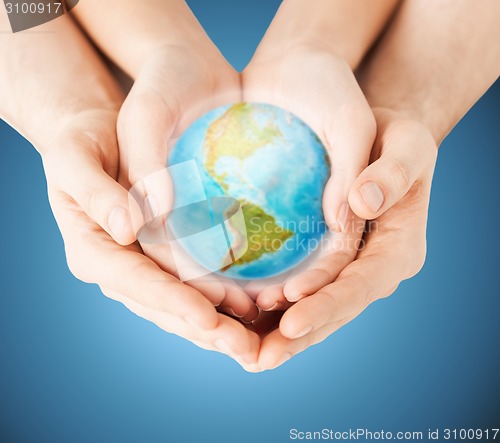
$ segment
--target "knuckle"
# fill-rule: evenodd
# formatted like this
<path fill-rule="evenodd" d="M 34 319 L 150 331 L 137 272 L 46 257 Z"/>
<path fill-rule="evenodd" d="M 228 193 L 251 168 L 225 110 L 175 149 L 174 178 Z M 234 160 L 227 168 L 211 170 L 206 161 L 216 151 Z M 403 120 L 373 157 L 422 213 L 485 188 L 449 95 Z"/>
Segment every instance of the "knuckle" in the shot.
<path fill-rule="evenodd" d="M 374 284 L 367 279 L 365 275 L 357 271 L 350 270 L 349 276 L 356 279 L 359 283 L 356 287 L 356 298 L 358 301 L 359 308 L 362 310 L 380 297 L 378 289 Z"/>
<path fill-rule="evenodd" d="M 408 165 L 404 162 L 400 160 L 396 159 L 390 159 L 388 166 L 388 173 L 391 180 L 397 191 L 401 193 L 405 193 L 409 188 L 411 184 L 411 172 Z"/>
<path fill-rule="evenodd" d="M 342 269 L 349 263 L 353 261 L 356 251 L 352 250 L 337 249 L 328 252 L 322 260 L 318 263 L 316 268 L 321 271 L 325 273 L 330 281 L 334 281 L 338 275 L 341 269 Z"/>
<path fill-rule="evenodd" d="M 149 277 L 147 276 L 151 274 L 151 265 L 146 262 L 141 262 L 134 267 L 130 274 L 137 276 L 144 280 L 143 290 L 139 294 L 135 294 L 137 300 L 141 305 L 165 312 L 171 311 L 174 304 L 171 299 L 176 292 L 176 288 L 174 287 L 175 281 L 167 278 Z"/>
<path fill-rule="evenodd" d="M 104 222 L 101 211 L 101 202 L 103 199 L 103 193 L 101 190 L 94 188 L 87 188 L 82 191 L 81 201 L 79 202 L 89 217 L 93 219 L 96 222 L 100 224 Z"/>
<path fill-rule="evenodd" d="M 363 112 L 363 125 L 365 133 L 369 134 L 370 138 L 374 140 L 376 136 L 377 132 L 377 125 L 376 120 L 372 112 Z"/>
<path fill-rule="evenodd" d="M 128 174 L 128 179 L 131 184 L 137 188 L 134 189 L 138 190 L 141 189 L 143 192 L 146 187 L 146 183 L 148 176 L 148 172 L 143 168 L 135 167 L 131 166 L 133 167 L 129 167 Z"/>
<path fill-rule="evenodd" d="M 348 315 L 348 307 L 344 306 L 344 305 L 339 298 L 338 294 L 332 291 L 324 291 L 320 293 L 327 298 L 327 303 L 325 309 L 327 313 L 326 318 L 325 324 L 330 324 L 338 321 L 344 318 Z"/>
<path fill-rule="evenodd" d="M 328 310 L 327 323 L 331 323 L 334 321 L 339 318 L 339 314 L 341 314 L 340 305 L 338 300 L 336 296 L 330 292 L 325 291 L 321 293 L 327 298 L 328 302 Z"/>

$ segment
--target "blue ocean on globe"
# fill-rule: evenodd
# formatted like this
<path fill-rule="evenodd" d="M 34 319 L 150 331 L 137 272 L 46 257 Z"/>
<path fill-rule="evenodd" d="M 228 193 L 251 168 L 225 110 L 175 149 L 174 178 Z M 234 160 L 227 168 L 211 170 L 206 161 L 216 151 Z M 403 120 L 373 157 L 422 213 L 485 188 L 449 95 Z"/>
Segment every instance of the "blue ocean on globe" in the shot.
<path fill-rule="evenodd" d="M 211 110 L 193 123 L 178 140 L 169 155 L 168 164 L 174 187 L 174 209 L 169 217 L 168 224 L 174 238 L 190 256 L 207 271 L 238 279 L 256 279 L 269 277 L 289 270 L 304 260 L 319 244 L 327 229 L 322 210 L 322 194 L 330 172 L 329 156 L 319 138 L 304 122 L 291 113 L 273 105 L 258 103 L 236 103 Z"/>

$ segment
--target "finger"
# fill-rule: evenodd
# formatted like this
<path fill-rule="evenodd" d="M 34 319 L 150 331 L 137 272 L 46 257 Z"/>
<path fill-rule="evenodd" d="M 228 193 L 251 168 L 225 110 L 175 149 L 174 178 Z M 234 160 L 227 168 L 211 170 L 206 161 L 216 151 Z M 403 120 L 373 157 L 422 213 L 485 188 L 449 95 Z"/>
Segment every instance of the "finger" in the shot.
<path fill-rule="evenodd" d="M 377 139 L 374 152 L 381 152 L 380 158 L 375 161 L 362 172 L 353 184 L 349 196 L 349 202 L 353 211 L 359 216 L 366 219 L 372 219 L 376 218 L 385 212 L 406 195 L 410 188 L 435 161 L 437 150 L 436 144 L 431 135 L 413 122 L 399 122 L 387 128 L 380 128 L 382 136 Z M 385 125 L 383 118 L 379 125 Z"/>
<path fill-rule="evenodd" d="M 394 291 L 401 280 L 408 277 L 407 265 L 404 260 L 400 260 L 396 255 L 371 254 L 359 257 L 341 273 L 334 283 L 330 284 L 311 296 L 300 301 L 287 311 L 280 322 L 280 331 L 287 338 L 299 338 L 328 324 L 357 316 L 372 302 L 379 298 L 390 295 Z"/>
<path fill-rule="evenodd" d="M 200 277 L 185 281 L 186 284 L 196 289 L 204 295 L 212 304 L 230 315 L 237 317 L 249 322 L 255 319 L 258 314 L 258 308 L 250 297 L 246 294 L 244 290 L 235 283 L 230 280 L 212 274 L 208 274 Z M 168 244 L 162 245 L 149 245 L 145 244 L 143 248 L 149 257 L 153 259 L 162 269 L 171 274 L 178 276 L 179 272 L 178 267 L 171 250 Z M 183 257 L 184 264 L 189 257 Z"/>
<path fill-rule="evenodd" d="M 246 322 L 250 322 L 257 318 L 259 312 L 257 307 L 243 289 L 233 282 L 220 279 L 212 274 L 211 275 L 188 281 L 185 283 L 195 288 L 208 298 L 221 312 L 225 312 L 234 317 L 241 319 Z"/>
<path fill-rule="evenodd" d="M 367 166 L 376 133 L 376 125 L 374 117 L 364 97 L 359 96 L 357 99 L 353 99 L 349 104 L 345 104 L 333 113 L 326 115 L 323 125 L 324 131 L 325 146 L 329 154 L 331 162 L 331 176 L 326 185 L 323 197 L 323 206 L 326 223 L 334 232 L 346 232 L 353 217 L 348 201 L 348 195 L 353 182 L 363 169 Z M 360 91 L 352 91 L 354 96 L 362 95 Z"/>
<path fill-rule="evenodd" d="M 145 307 L 176 316 L 194 324 L 203 329 L 211 329 L 217 325 L 217 314 L 212 304 L 195 289 L 183 284 L 177 279 L 163 271 L 153 262 L 141 253 L 135 245 L 124 247 L 115 243 L 74 205 L 63 203 L 59 196 L 52 194 L 51 203 L 65 242 L 68 263 L 73 273 L 81 280 L 112 289 Z"/>
<path fill-rule="evenodd" d="M 348 194 L 354 180 L 368 163 L 369 156 L 375 136 L 376 131 L 375 120 L 366 102 L 358 90 L 353 90 L 352 95 L 357 98 L 339 108 L 335 114 L 327 114 L 323 123 L 325 144 L 331 160 L 331 176 L 326 185 L 323 197 L 323 209 L 326 223 L 332 232 L 321 241 L 321 250 L 317 259 L 313 261 L 306 271 L 295 276 L 286 283 L 284 289 L 284 295 L 288 301 L 294 302 L 315 292 L 325 285 L 332 282 L 346 265 L 352 261 L 356 255 L 363 232 L 364 221 L 353 213 L 348 202 Z"/>
<path fill-rule="evenodd" d="M 118 138 L 120 146 L 120 168 L 121 180 L 128 182 L 131 186 L 130 194 L 141 209 L 145 223 L 156 228 L 160 231 L 161 223 L 173 206 L 173 187 L 171 178 L 166 167 L 168 144 L 177 123 L 178 110 L 167 106 L 158 94 L 152 90 L 143 88 L 139 85 L 133 88 L 126 100 L 119 115 L 118 122 Z M 144 226 L 134 226 L 137 232 Z M 154 232 L 157 236 L 161 232 Z"/>
<path fill-rule="evenodd" d="M 295 302 L 314 293 L 335 280 L 339 274 L 347 265 L 353 261 L 358 251 L 363 245 L 363 241 L 362 236 L 365 222 L 351 213 L 350 218 L 345 225 L 343 232 L 328 232 L 322 240 L 320 244 L 320 250 L 317 256 L 305 270 L 287 280 L 283 289 L 284 295 L 289 302 Z"/>
<path fill-rule="evenodd" d="M 244 286 L 244 290 L 257 305 L 264 311 L 273 311 L 286 309 L 291 305 L 284 296 L 283 291 L 283 287 L 288 278 L 293 275 L 294 270 L 290 270 L 278 275 L 263 279 L 252 280 Z M 302 268 L 304 263 L 297 265 L 297 268 Z"/>
<path fill-rule="evenodd" d="M 163 313 L 167 313 L 203 329 L 210 329 L 215 327 L 217 323 L 215 310 L 208 300 L 195 289 L 183 284 L 173 277 L 159 269 L 157 265 L 140 253 L 129 251 L 110 251 L 100 254 L 93 247 L 92 262 L 96 268 L 90 268 L 87 272 L 95 274 L 92 279 L 101 286 L 114 288 L 118 292 L 133 300 L 138 304 Z M 106 271 L 102 273 L 98 273 L 97 266 Z M 113 256 L 112 266 L 108 263 Z"/>
<path fill-rule="evenodd" d="M 258 306 L 265 311 L 278 311 L 287 309 L 291 305 L 285 297 L 283 291 L 283 284 L 278 284 L 274 285 L 268 286 L 261 291 L 256 301 Z"/>
<path fill-rule="evenodd" d="M 118 120 L 118 137 L 121 151 L 120 170 L 132 186 L 136 185 L 151 175 L 166 168 L 168 152 L 176 140 L 195 119 L 212 108 L 240 98 L 240 93 L 235 87 L 238 76 L 236 72 L 219 85 L 218 80 L 222 81 L 222 76 L 212 84 L 208 77 L 201 79 L 198 73 L 186 75 L 186 66 L 191 66 L 188 54 L 173 54 L 173 59 L 153 60 L 152 64 L 144 67 L 140 77 L 130 92 L 120 112 Z M 151 207 L 153 213 L 164 214 L 168 212 L 172 204 L 173 195 L 171 181 L 166 171 L 162 171 L 163 179 L 158 178 L 139 187 L 144 193 L 141 197 L 147 200 L 147 205 Z M 162 77 L 158 78 L 158 71 L 163 69 L 166 74 Z M 177 66 L 176 56 L 182 59 L 181 65 Z"/>
<path fill-rule="evenodd" d="M 323 197 L 323 209 L 326 223 L 332 232 L 321 243 L 321 250 L 317 259 L 313 261 L 306 271 L 298 274 L 287 281 L 283 290 L 285 296 L 288 301 L 294 302 L 306 296 L 313 294 L 323 286 L 332 282 L 346 265 L 352 261 L 356 255 L 363 232 L 364 221 L 353 213 L 348 202 L 349 191 L 355 179 L 367 164 L 375 136 L 376 130 L 374 118 L 364 98 L 360 98 L 344 105 L 333 114 L 327 114 L 323 123 L 325 144 L 331 160 L 331 176 L 326 185 Z M 358 91 L 352 91 L 356 96 Z"/>
<path fill-rule="evenodd" d="M 298 52 L 273 62 L 270 67 L 265 64 L 251 64 L 243 71 L 244 100 L 262 101 L 279 106 L 292 112 L 307 123 L 318 135 L 328 152 L 331 162 L 332 177 L 327 184 L 324 195 L 324 211 L 327 222 L 331 229 L 341 231 L 349 216 L 348 205 L 348 194 L 353 181 L 368 163 L 370 153 L 376 134 L 376 125 L 374 117 L 353 73 L 346 63 L 321 51 L 313 51 L 307 50 L 305 54 Z M 316 86 L 311 88 L 297 88 L 297 82 Z M 269 69 L 275 73 L 269 76 Z M 305 57 L 309 63 L 304 64 Z"/>
<path fill-rule="evenodd" d="M 81 207 L 85 213 L 110 235 L 118 244 L 125 245 L 132 243 L 136 239 L 133 225 L 142 223 L 142 218 L 139 208 L 129 201 L 128 192 L 105 172 L 101 161 L 95 151 L 96 147 L 89 140 L 85 140 L 81 143 L 77 144 L 70 142 L 59 150 L 55 148 L 44 157 L 44 167 L 51 179 L 51 183 L 61 189 Z"/>
<path fill-rule="evenodd" d="M 247 328 L 255 332 L 262 337 L 268 334 L 275 329 L 279 328 L 279 322 L 284 312 L 285 311 L 260 311 L 258 318 L 248 325 L 246 325 Z"/>
<path fill-rule="evenodd" d="M 312 331 L 304 336 L 296 339 L 290 339 L 282 335 L 279 329 L 273 331 L 263 339 L 257 365 L 262 370 L 267 370 L 274 369 L 283 364 L 298 354 L 315 344 L 319 343 L 338 330 L 352 319 L 347 318 L 340 321 L 333 322 L 326 325 L 315 331 Z"/>
<path fill-rule="evenodd" d="M 230 356 L 238 356 L 244 362 L 250 364 L 257 363 L 260 346 L 260 339 L 256 333 L 249 330 L 236 320 L 223 315 L 220 315 L 217 331 L 210 332 L 214 345 L 215 349 Z"/>
<path fill-rule="evenodd" d="M 287 278 L 292 275 L 292 271 L 287 271 L 287 272 L 274 276 L 261 279 L 251 280 L 244 285 L 244 290 L 253 300 L 257 301 L 259 296 L 266 288 L 271 287 L 283 285 Z"/>
<path fill-rule="evenodd" d="M 127 181 L 132 185 L 131 194 L 140 206 L 147 224 L 141 228 L 139 239 L 146 254 L 154 260 L 166 271 L 177 276 L 191 286 L 197 288 L 215 305 L 220 305 L 221 310 L 251 322 L 258 314 L 258 309 L 241 288 L 229 282 L 219 283 L 216 278 L 203 277 L 203 279 L 192 277 L 199 275 L 198 268 L 191 258 L 189 266 L 185 262 L 189 257 L 182 253 L 182 264 L 176 263 L 174 257 L 179 258 L 178 249 L 173 255 L 165 228 L 166 217 L 174 205 L 174 195 L 171 174 L 181 177 L 175 180 L 176 188 L 176 195 L 182 195 L 182 189 L 177 188 L 188 180 L 186 166 L 180 171 L 176 165 L 166 169 L 168 151 L 174 140 L 186 127 L 192 117 L 203 111 L 208 110 L 210 103 L 198 103 L 202 94 L 193 94 L 193 88 L 173 91 L 164 78 L 165 87 L 151 88 L 143 81 L 137 84 L 131 92 L 120 114 L 119 125 L 120 144 L 124 153 L 122 157 L 122 169 L 127 176 Z M 210 101 L 217 103 L 228 98 L 232 93 L 212 94 Z M 178 76 L 174 71 L 168 69 L 169 75 Z M 195 165 L 195 170 L 190 172 L 199 174 Z M 187 119 L 186 114 L 192 115 Z"/>
<path fill-rule="evenodd" d="M 249 323 L 258 318 L 259 310 L 257 306 L 243 290 L 242 288 L 233 283 L 223 283 L 225 291 L 225 297 L 219 308 L 233 316 L 239 318 L 244 322 Z"/>

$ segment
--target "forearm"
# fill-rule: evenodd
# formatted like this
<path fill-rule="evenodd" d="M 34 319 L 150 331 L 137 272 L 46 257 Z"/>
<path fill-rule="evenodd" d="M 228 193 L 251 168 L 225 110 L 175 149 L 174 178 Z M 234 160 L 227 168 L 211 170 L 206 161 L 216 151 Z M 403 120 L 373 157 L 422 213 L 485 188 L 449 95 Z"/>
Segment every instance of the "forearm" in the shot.
<path fill-rule="evenodd" d="M 36 28 L 38 33 L 28 32 L 13 33 L 3 32 L 0 37 L 0 115 L 22 133 L 42 152 L 56 133 L 68 123 L 73 117 L 90 109 L 118 109 L 121 99 L 121 93 L 97 55 L 70 17 L 64 16 Z M 0 8 L 0 31 L 7 31 L 9 27 L 6 12 Z"/>
<path fill-rule="evenodd" d="M 189 8 L 183 0 L 147 0 L 107 0 L 104 6 L 102 0 L 86 0 L 81 2 L 73 9 L 73 13 L 84 28 L 107 56 L 134 78 L 149 55 L 164 46 L 188 46 L 197 50 L 201 55 L 220 54 L 208 37 Z"/>
<path fill-rule="evenodd" d="M 282 4 L 266 34 L 256 54 L 260 58 L 277 57 L 296 45 L 305 45 L 326 50 L 345 59 L 352 69 L 355 69 L 378 36 L 401 0 L 379 0 L 375 1 L 357 0 L 317 0 L 312 2 L 308 0 L 285 0 Z"/>
<path fill-rule="evenodd" d="M 500 19 L 500 3 L 495 0 L 484 0 L 478 3 L 467 0 L 407 0 L 400 9 L 393 23 L 360 74 L 360 84 L 372 106 L 392 109 L 409 118 L 420 121 L 430 130 L 438 144 L 468 110 L 497 78 L 500 73 L 500 34 L 498 26 Z"/>

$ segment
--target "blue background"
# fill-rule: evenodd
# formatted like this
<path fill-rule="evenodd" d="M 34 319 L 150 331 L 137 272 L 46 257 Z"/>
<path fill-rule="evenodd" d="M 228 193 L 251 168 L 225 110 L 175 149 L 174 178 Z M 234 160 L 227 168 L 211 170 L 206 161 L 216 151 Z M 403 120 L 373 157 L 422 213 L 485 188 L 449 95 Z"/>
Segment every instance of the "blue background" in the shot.
<path fill-rule="evenodd" d="M 190 343 L 164 332 L 103 296 L 95 286 L 83 284 L 70 275 L 65 262 L 63 245 L 48 204 L 41 160 L 27 141 L 0 121 L 0 185 L 3 190 L 0 223 L 2 236 L 0 260 L 0 443 L 119 442 L 287 442 L 289 429 L 313 430 L 358 427 L 390 431 L 416 431 L 439 427 L 500 427 L 500 292 L 498 286 L 500 241 L 497 231 L 499 212 L 500 85 L 499 81 L 466 116 L 442 145 L 434 183 L 428 231 L 429 250 L 426 265 L 418 276 L 402 284 L 394 296 L 374 304 L 356 320 L 319 345 L 298 356 L 277 370 L 260 374 L 247 374 L 226 357 L 200 350 Z M 244 67 L 273 15 L 279 1 L 229 2 L 189 1 L 222 53 L 239 69 Z"/>

